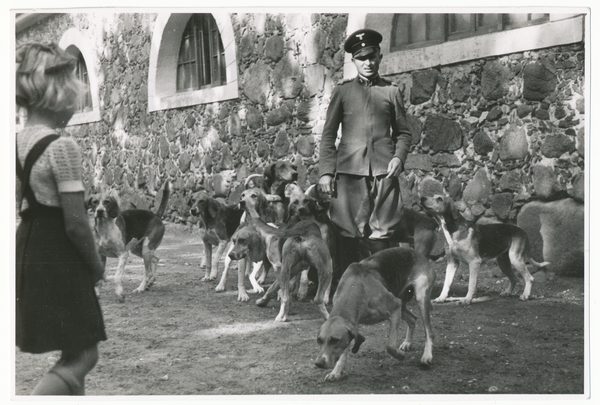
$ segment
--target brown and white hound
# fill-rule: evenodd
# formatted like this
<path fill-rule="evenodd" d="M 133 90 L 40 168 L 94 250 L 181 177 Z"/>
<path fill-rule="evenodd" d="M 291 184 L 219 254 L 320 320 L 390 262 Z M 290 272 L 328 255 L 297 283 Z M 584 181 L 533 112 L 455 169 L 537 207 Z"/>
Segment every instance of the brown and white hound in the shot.
<path fill-rule="evenodd" d="M 206 191 L 198 191 L 191 196 L 189 202 L 191 214 L 199 218 L 200 235 L 204 245 L 204 254 L 202 260 L 201 267 L 205 267 L 205 276 L 200 280 L 205 281 L 215 280 L 218 275 L 218 265 L 234 233 L 239 226 L 243 214 L 243 210 L 239 209 L 237 204 L 227 204 L 220 199 L 209 196 Z M 212 252 L 213 246 L 217 246 L 216 258 L 213 261 Z M 226 263 L 224 273 L 226 273 L 229 263 Z M 218 287 L 216 291 L 222 291 Z"/>
<path fill-rule="evenodd" d="M 245 179 L 245 189 L 257 188 L 264 192 L 268 202 L 272 207 L 274 217 L 270 218 L 268 222 L 279 224 L 283 223 L 287 217 L 287 212 L 289 191 L 289 186 L 295 184 L 298 178 L 297 167 L 291 162 L 284 160 L 279 160 L 267 166 L 264 171 L 264 174 L 252 174 Z"/>
<path fill-rule="evenodd" d="M 336 285 L 342 273 L 336 267 L 334 258 L 336 254 L 337 243 L 336 234 L 334 227 L 326 213 L 319 204 L 317 200 L 309 194 L 301 191 L 300 189 L 295 189 L 290 193 L 289 200 L 287 225 L 292 226 L 296 223 L 303 220 L 313 220 L 319 227 L 322 239 L 325 243 L 332 258 L 332 289 Z M 308 290 L 309 279 L 315 282 L 317 278 L 314 269 L 305 269 L 301 274 L 298 290 L 296 296 L 298 300 L 302 300 L 306 298 Z"/>
<path fill-rule="evenodd" d="M 399 360 L 404 359 L 406 353 L 411 347 L 417 317 L 408 310 L 407 305 L 414 296 L 425 329 L 426 343 L 420 363 L 429 366 L 432 362 L 433 335 L 430 319 L 431 304 L 430 298 L 435 279 L 435 273 L 429 262 L 424 256 L 410 248 L 395 247 L 382 250 L 358 263 L 352 263 L 344 273 L 333 298 L 333 306 L 328 320 L 324 322 L 320 329 L 317 340 L 320 350 L 315 363 L 316 367 L 334 370 L 325 376 L 326 382 L 341 379 L 349 351 L 356 353 L 365 339 L 358 331 L 359 324 L 372 325 L 386 320 L 390 321 L 388 340 L 386 348 L 389 354 Z M 400 345 L 400 333 L 401 319 L 407 323 L 408 328 L 405 340 Z"/>
<path fill-rule="evenodd" d="M 240 204 L 245 209 L 248 216 L 247 220 L 254 228 L 263 240 L 266 247 L 266 255 L 270 264 L 274 267 L 277 279 L 269 288 L 263 297 L 256 302 L 257 306 L 266 306 L 271 299 L 281 290 L 279 295 L 281 302 L 280 311 L 275 321 L 286 321 L 289 314 L 290 300 L 290 280 L 304 270 L 313 266 L 317 271 L 319 284 L 316 295 L 313 301 L 318 307 L 323 317 L 327 320 L 328 314 L 325 305 L 328 301 L 332 274 L 332 261 L 328 250 L 322 238 L 320 229 L 315 220 L 300 221 L 289 228 L 279 229 L 266 223 L 261 213 L 267 204 L 265 194 L 257 188 L 243 191 Z"/>
<path fill-rule="evenodd" d="M 93 196 L 88 199 L 87 205 L 88 209 L 92 209 L 94 213 L 94 228 L 98 251 L 105 265 L 107 257 L 118 258 L 117 270 L 114 277 L 116 295 L 120 301 L 124 302 L 122 280 L 126 264 L 130 251 L 144 260 L 145 274 L 140 286 L 132 291 L 138 293 L 148 289 L 155 282 L 157 264 L 159 260 L 155 253 L 162 241 L 165 231 L 165 227 L 161 219 L 166 209 L 170 193 L 170 184 L 168 181 L 164 187 L 160 205 L 156 213 L 141 209 L 130 209 L 121 211 L 115 197 L 109 195 L 105 192 L 98 196 Z"/>
<path fill-rule="evenodd" d="M 510 296 L 513 292 L 518 280 L 512 268 L 516 269 L 524 280 L 525 284 L 524 291 L 520 296 L 520 300 L 529 300 L 531 293 L 533 278 L 527 269 L 526 262 L 530 262 L 537 267 L 544 267 L 551 263 L 546 262 L 538 263 L 530 257 L 530 245 L 527 233 L 521 228 L 517 226 L 503 223 L 489 224 L 478 224 L 470 223 L 455 209 L 451 199 L 441 195 L 436 195 L 432 197 L 422 197 L 421 205 L 435 217 L 443 231 L 448 244 L 446 273 L 443 288 L 440 296 L 433 302 L 457 301 L 463 304 L 470 304 L 474 301 L 486 300 L 485 296 L 480 299 L 474 298 L 477 288 L 477 279 L 481 263 L 495 258 L 502 272 L 508 276 L 510 283 L 506 290 L 502 292 L 500 296 Z M 468 263 L 469 269 L 469 282 L 467 296 L 460 298 L 448 298 L 449 291 L 460 262 Z"/>

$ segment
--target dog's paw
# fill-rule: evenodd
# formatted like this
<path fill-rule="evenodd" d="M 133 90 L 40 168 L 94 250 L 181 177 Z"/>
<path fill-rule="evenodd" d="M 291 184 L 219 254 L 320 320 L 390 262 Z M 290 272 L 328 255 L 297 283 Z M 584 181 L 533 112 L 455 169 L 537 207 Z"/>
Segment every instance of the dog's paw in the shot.
<path fill-rule="evenodd" d="M 405 352 L 409 351 L 411 348 L 412 343 L 404 341 L 401 345 L 400 344 L 399 350 Z"/>
<path fill-rule="evenodd" d="M 421 364 L 428 367 L 432 365 L 432 360 L 433 358 L 431 354 L 426 354 L 424 353 L 421 359 Z"/>
<path fill-rule="evenodd" d="M 275 319 L 276 322 L 286 322 L 287 320 L 287 316 L 283 315 L 282 317 L 282 315 L 278 315 Z"/>
<path fill-rule="evenodd" d="M 255 294 L 259 294 L 264 292 L 264 288 L 263 288 L 259 286 L 258 287 L 253 289 L 249 291 L 248 292 L 248 293 Z"/>
<path fill-rule="evenodd" d="M 343 373 L 341 372 L 336 373 L 335 371 L 332 371 L 325 376 L 325 381 L 333 382 L 341 379 L 343 375 Z"/>
<path fill-rule="evenodd" d="M 387 347 L 387 352 L 392 356 L 398 360 L 404 360 L 406 354 L 403 350 L 399 349 L 396 349 L 391 347 Z"/>
<path fill-rule="evenodd" d="M 267 306 L 268 300 L 263 297 L 263 298 L 258 299 L 256 302 L 256 306 L 263 307 Z"/>
<path fill-rule="evenodd" d="M 238 292 L 238 301 L 240 301 L 245 302 L 249 300 L 249 296 L 248 296 L 247 292 L 243 291 L 245 292 Z"/>
<path fill-rule="evenodd" d="M 521 296 L 520 294 L 519 300 L 524 301 L 525 301 L 529 300 L 530 296 L 528 295 L 522 294 Z"/>
<path fill-rule="evenodd" d="M 222 292 L 226 290 L 225 286 L 220 284 L 216 286 L 215 289 L 216 292 Z"/>
<path fill-rule="evenodd" d="M 441 296 L 431 301 L 434 303 L 442 303 L 446 302 L 446 298 L 448 297 L 443 297 Z"/>
<path fill-rule="evenodd" d="M 308 301 L 307 300 L 307 291 L 303 292 L 303 293 L 299 291 L 296 296 L 296 300 L 300 302 Z"/>

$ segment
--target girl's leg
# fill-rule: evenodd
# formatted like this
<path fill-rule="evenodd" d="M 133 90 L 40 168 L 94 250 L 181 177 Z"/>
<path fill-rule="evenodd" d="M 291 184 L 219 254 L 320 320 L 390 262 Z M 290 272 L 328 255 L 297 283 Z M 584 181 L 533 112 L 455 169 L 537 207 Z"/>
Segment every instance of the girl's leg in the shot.
<path fill-rule="evenodd" d="M 98 354 L 97 345 L 96 344 L 78 352 L 69 352 L 63 351 L 61 358 L 36 386 L 33 391 L 32 395 L 85 395 L 84 383 L 85 377 L 95 366 L 98 360 Z"/>

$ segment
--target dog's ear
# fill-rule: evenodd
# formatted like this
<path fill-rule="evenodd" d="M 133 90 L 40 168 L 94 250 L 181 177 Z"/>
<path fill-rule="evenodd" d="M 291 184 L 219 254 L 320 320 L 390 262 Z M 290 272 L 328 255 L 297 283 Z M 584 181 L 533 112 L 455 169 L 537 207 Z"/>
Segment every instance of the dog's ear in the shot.
<path fill-rule="evenodd" d="M 249 259 L 253 262 L 259 262 L 263 260 L 263 256 L 265 249 L 264 240 L 255 232 L 250 232 L 247 240 L 248 246 L 248 253 Z"/>
<path fill-rule="evenodd" d="M 111 197 L 110 200 L 109 204 L 105 204 L 107 213 L 111 218 L 115 218 L 119 215 L 120 211 L 119 205 L 117 201 L 114 197 Z"/>
<path fill-rule="evenodd" d="M 94 196 L 92 195 L 91 197 L 90 195 L 86 201 L 85 199 L 84 206 L 86 210 L 86 211 L 92 208 L 93 200 L 94 200 Z"/>
<path fill-rule="evenodd" d="M 219 209 L 219 205 L 218 201 L 213 198 L 208 198 L 207 203 L 208 212 L 211 217 L 215 218 L 217 215 Z"/>
<path fill-rule="evenodd" d="M 353 336 L 354 341 L 354 345 L 352 349 L 352 353 L 357 353 L 361 345 L 365 340 L 365 338 L 359 333 L 358 332 L 354 333 L 351 332 L 351 336 Z"/>
<path fill-rule="evenodd" d="M 275 177 L 275 173 L 276 163 L 273 163 L 271 164 L 265 168 L 264 175 L 266 179 L 273 180 Z"/>
<path fill-rule="evenodd" d="M 265 195 L 261 192 L 257 193 L 257 203 L 256 210 L 261 217 L 265 217 L 267 213 L 267 208 L 269 204 L 269 203 Z"/>
<path fill-rule="evenodd" d="M 314 214 L 318 212 L 318 208 L 319 206 L 317 203 L 316 199 L 311 196 L 307 195 L 305 198 L 307 199 L 307 203 L 310 213 Z"/>

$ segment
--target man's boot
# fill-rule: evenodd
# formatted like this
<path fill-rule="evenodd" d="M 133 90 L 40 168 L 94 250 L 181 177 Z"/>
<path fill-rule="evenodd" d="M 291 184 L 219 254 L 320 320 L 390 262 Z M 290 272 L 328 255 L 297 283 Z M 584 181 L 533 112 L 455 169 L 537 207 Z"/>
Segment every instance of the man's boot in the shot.
<path fill-rule="evenodd" d="M 392 244 L 390 239 L 368 239 L 367 241 L 367 245 L 369 248 L 371 254 L 373 254 L 382 250 L 392 247 Z"/>

